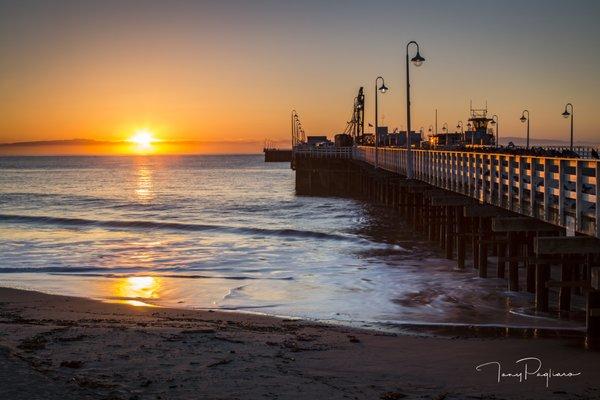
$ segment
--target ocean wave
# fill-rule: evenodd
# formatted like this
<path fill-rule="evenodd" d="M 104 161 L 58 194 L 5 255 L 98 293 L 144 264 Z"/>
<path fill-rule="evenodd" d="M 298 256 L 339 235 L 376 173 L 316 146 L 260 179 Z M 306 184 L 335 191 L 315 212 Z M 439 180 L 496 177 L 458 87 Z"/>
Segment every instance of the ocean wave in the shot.
<path fill-rule="evenodd" d="M 0 267 L 0 273 L 64 273 L 72 273 L 77 274 L 100 271 L 104 269 L 101 268 L 91 267 Z"/>
<path fill-rule="evenodd" d="M 217 275 L 195 274 L 182 274 L 162 273 L 159 271 L 142 268 L 115 269 L 86 267 L 42 267 L 38 268 L 22 267 L 11 267 L 7 268 L 0 268 L 0 274 L 37 273 L 45 273 L 50 275 L 67 276 L 77 276 L 111 278 L 126 278 L 140 276 L 150 276 L 164 278 L 187 279 L 211 279 L 234 280 L 262 280 L 291 281 L 296 280 L 291 276 L 276 277 L 268 276 L 264 277 L 258 276 L 236 275 Z"/>
<path fill-rule="evenodd" d="M 221 276 L 201 275 L 179 274 L 158 274 L 154 271 L 149 271 L 144 274 L 111 273 L 69 273 L 61 272 L 51 274 L 53 275 L 74 275 L 90 277 L 115 278 L 124 278 L 140 276 L 149 276 L 161 278 L 190 279 L 211 279 L 234 280 L 263 280 L 286 281 L 291 281 L 295 280 L 292 276 L 285 277 L 271 277 L 249 276 L 236 275 L 232 276 Z"/>
<path fill-rule="evenodd" d="M 52 207 L 57 205 L 75 207 L 97 207 L 120 210 L 120 209 L 140 211 L 167 211 L 184 208 L 184 205 L 175 205 L 181 203 L 182 199 L 177 199 L 168 203 L 155 202 L 147 204 L 141 204 L 137 202 L 130 202 L 114 198 L 75 194 L 49 193 L 27 192 L 14 192 L 10 193 L 0 193 L 0 203 L 9 206 L 17 204 L 37 204 L 39 208 L 48 207 Z"/>
<path fill-rule="evenodd" d="M 318 239 L 342 241 L 351 241 L 361 243 L 368 242 L 364 239 L 340 234 L 294 229 L 273 229 L 253 227 L 237 227 L 222 225 L 196 224 L 173 222 L 161 222 L 141 220 L 96 220 L 90 219 L 44 216 L 13 215 L 5 214 L 0 214 L 0 222 L 9 223 L 46 225 L 54 225 L 70 227 L 97 227 L 119 229 L 156 229 L 180 231 L 205 232 L 212 232 L 243 235 L 271 236 L 306 239 Z"/>

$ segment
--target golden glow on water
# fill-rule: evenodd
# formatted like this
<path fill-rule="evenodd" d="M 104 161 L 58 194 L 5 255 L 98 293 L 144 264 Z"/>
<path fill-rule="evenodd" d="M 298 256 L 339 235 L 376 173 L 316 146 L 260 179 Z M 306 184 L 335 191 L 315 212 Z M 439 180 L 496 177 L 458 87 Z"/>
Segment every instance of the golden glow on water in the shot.
<path fill-rule="evenodd" d="M 154 195 L 153 186 L 153 170 L 143 165 L 138 168 L 137 173 L 137 187 L 135 191 L 138 200 L 143 203 L 146 203 L 153 199 Z"/>
<path fill-rule="evenodd" d="M 162 287 L 162 283 L 160 277 L 142 276 L 131 276 L 133 277 L 118 278 L 113 289 L 113 298 L 115 299 L 134 306 L 146 306 L 151 305 L 152 301 L 160 299 L 160 294 Z"/>

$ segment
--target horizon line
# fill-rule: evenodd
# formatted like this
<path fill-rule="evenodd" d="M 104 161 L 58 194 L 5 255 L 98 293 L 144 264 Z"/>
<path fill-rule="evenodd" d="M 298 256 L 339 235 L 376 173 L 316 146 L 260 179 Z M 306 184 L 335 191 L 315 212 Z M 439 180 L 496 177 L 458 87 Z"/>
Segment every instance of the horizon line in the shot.
<path fill-rule="evenodd" d="M 13 146 L 25 146 L 48 145 L 88 144 L 119 144 L 132 143 L 128 140 L 104 140 L 90 139 L 75 138 L 71 139 L 56 139 L 44 140 L 22 141 L 0 142 L 0 146 L 4 147 Z M 172 144 L 252 144 L 259 144 L 264 142 L 260 140 L 240 139 L 236 139 L 232 140 L 223 140 L 219 141 L 215 140 L 158 140 L 153 143 Z M 273 142 L 286 142 L 290 139 L 270 139 L 266 138 L 264 139 Z"/>

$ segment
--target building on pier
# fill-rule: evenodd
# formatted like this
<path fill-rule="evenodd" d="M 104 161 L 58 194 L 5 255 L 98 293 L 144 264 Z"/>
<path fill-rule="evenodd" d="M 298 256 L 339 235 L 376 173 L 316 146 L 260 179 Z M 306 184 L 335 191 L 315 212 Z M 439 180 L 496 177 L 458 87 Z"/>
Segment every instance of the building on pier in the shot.
<path fill-rule="evenodd" d="M 450 132 L 436 133 L 429 135 L 428 141 L 424 143 L 422 147 L 427 148 L 449 148 L 491 146 L 495 146 L 495 142 L 494 135 L 488 130 L 488 123 L 493 120 L 487 116 L 488 112 L 487 107 L 483 109 L 474 109 L 471 105 L 470 110 L 470 118 L 468 119 L 467 130 L 463 132 Z"/>
<path fill-rule="evenodd" d="M 469 129 L 465 133 L 463 140 L 465 145 L 491 146 L 495 145 L 494 135 L 488 131 L 488 123 L 493 120 L 487 116 L 487 104 L 485 109 L 473 109 L 471 105 L 470 116 L 468 125 Z"/>

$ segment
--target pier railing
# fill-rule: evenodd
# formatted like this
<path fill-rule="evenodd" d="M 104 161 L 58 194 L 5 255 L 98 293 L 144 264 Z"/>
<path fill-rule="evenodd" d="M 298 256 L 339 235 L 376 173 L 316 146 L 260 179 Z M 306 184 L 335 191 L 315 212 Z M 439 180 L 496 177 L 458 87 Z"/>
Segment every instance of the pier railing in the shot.
<path fill-rule="evenodd" d="M 593 159 L 593 152 L 599 153 L 599 148 L 588 146 L 573 146 L 572 151 L 576 153 L 579 157 Z M 543 146 L 542 148 L 546 150 L 553 150 L 560 151 L 571 150 L 570 146 Z"/>
<path fill-rule="evenodd" d="M 303 155 L 308 157 L 323 158 L 342 158 L 349 159 L 353 157 L 353 147 L 337 147 L 331 146 L 321 147 L 305 146 L 307 147 L 299 146 L 294 146 L 293 151 L 294 155 Z"/>
<path fill-rule="evenodd" d="M 599 160 L 550 157 L 542 157 L 455 151 L 421 150 L 416 149 L 412 151 L 414 178 L 432 185 L 475 198 L 484 203 L 491 204 L 563 227 L 570 231 L 593 236 L 600 238 L 600 196 L 598 192 L 600 172 L 600 164 Z M 354 158 L 375 165 L 376 161 L 379 168 L 406 176 L 406 164 L 407 150 L 399 148 L 379 148 L 376 155 L 374 147 L 359 146 L 354 149 Z"/>

